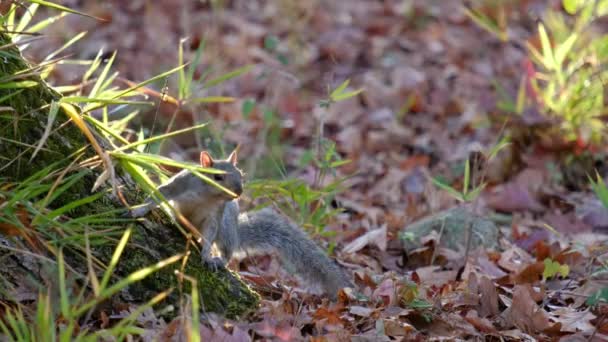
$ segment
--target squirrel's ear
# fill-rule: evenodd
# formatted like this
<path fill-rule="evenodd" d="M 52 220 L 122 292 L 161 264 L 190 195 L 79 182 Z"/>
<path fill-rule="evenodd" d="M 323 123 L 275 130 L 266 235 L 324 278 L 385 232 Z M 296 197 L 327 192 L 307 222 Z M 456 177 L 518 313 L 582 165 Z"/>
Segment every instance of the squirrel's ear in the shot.
<path fill-rule="evenodd" d="M 236 166 L 238 160 L 237 155 L 239 147 L 238 145 L 232 153 L 231 153 L 227 159 L 229 162 Z"/>
<path fill-rule="evenodd" d="M 207 167 L 205 168 L 212 167 L 214 162 L 210 154 L 206 151 L 202 151 L 200 154 L 200 163 L 202 167 Z"/>

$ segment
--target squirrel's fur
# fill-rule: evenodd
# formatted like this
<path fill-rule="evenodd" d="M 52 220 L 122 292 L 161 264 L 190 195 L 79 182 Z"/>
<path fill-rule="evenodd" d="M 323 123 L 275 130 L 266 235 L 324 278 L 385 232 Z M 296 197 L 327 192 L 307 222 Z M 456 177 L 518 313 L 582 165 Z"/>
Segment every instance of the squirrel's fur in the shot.
<path fill-rule="evenodd" d="M 223 190 L 203 180 L 188 170 L 183 170 L 157 189 L 176 210 L 201 232 L 202 238 L 201 256 L 204 264 L 214 268 L 222 266 L 238 251 L 249 251 L 273 249 L 277 251 L 286 269 L 293 272 L 307 281 L 321 285 L 323 290 L 334 299 L 339 289 L 352 285 L 340 267 L 325 254 L 304 232 L 282 215 L 269 208 L 253 212 L 239 213 L 238 200 Z M 208 174 L 214 181 L 238 195 L 242 194 L 242 172 L 236 167 L 237 159 L 235 150 L 227 160 L 213 160 L 207 152 L 201 152 L 201 165 L 224 171 L 224 174 Z M 134 210 L 132 216 L 143 216 L 156 205 L 152 200 L 148 200 L 144 205 Z M 223 258 L 214 258 L 210 257 L 211 247 L 214 243 L 221 254 Z"/>

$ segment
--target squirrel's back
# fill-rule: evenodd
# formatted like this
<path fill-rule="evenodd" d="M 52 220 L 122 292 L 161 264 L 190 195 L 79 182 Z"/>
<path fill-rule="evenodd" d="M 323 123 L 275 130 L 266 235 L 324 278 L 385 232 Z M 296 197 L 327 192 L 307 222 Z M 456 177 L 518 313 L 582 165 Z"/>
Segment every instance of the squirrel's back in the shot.
<path fill-rule="evenodd" d="M 332 260 L 299 228 L 282 215 L 267 207 L 259 211 L 242 213 L 238 216 L 239 233 L 239 247 L 244 250 L 275 249 L 279 254 L 284 267 L 308 281 L 321 285 L 326 293 L 335 298 L 339 289 L 352 285 L 340 267 Z"/>

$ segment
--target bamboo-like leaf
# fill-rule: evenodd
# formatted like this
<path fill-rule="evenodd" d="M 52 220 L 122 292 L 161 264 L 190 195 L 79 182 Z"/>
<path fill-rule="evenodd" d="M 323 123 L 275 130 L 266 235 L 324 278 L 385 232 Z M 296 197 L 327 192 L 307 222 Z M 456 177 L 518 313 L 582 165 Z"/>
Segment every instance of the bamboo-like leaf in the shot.
<path fill-rule="evenodd" d="M 94 194 L 71 202 L 67 204 L 46 214 L 46 219 L 51 220 L 72 210 L 83 205 L 94 202 L 105 195 L 103 192 L 98 192 Z"/>
<path fill-rule="evenodd" d="M 35 24 L 28 29 L 28 34 L 36 33 L 44 29 L 55 22 L 56 22 L 66 16 L 66 13 L 60 13 L 59 15 L 53 16 L 45 19 Z"/>
<path fill-rule="evenodd" d="M 184 64 L 177 67 L 162 73 L 147 80 L 137 84 L 119 93 L 112 98 L 114 99 L 119 98 L 127 95 L 142 87 L 143 87 L 158 80 L 166 77 L 182 69 L 189 64 Z"/>
<path fill-rule="evenodd" d="M 574 45 L 578 37 L 578 34 L 574 31 L 563 43 L 558 46 L 555 52 L 555 61 L 558 67 L 561 67 L 566 57 Z"/>
<path fill-rule="evenodd" d="M 71 314 L 67 288 L 65 281 L 65 267 L 64 263 L 63 252 L 61 247 L 58 252 L 58 258 L 57 262 L 58 268 L 58 274 L 59 280 L 58 278 L 60 297 L 60 307 L 62 315 L 67 319 L 71 319 Z"/>
<path fill-rule="evenodd" d="M 34 3 L 27 8 L 26 8 L 24 13 L 15 29 L 15 31 L 22 32 L 20 31 L 25 31 L 25 29 L 32 19 L 36 12 L 39 6 L 38 4 Z"/>
<path fill-rule="evenodd" d="M 25 80 L 27 81 L 14 81 L 2 83 L 0 83 L 0 89 L 13 89 L 26 88 L 30 88 L 38 85 L 38 82 L 29 80 Z"/>
<path fill-rule="evenodd" d="M 83 76 L 83 83 L 87 81 L 97 69 L 100 66 L 101 62 L 101 58 L 103 54 L 103 49 L 100 49 L 97 54 L 95 58 Z"/>
<path fill-rule="evenodd" d="M 113 271 L 118 263 L 126 245 L 132 233 L 132 228 L 130 227 L 126 229 L 113 254 L 109 265 L 104 274 L 102 280 L 100 284 L 100 290 L 103 291 L 108 284 Z"/>
<path fill-rule="evenodd" d="M 336 95 L 332 97 L 332 100 L 336 102 L 340 101 L 356 96 L 365 90 L 362 88 L 361 88 L 354 91 L 345 93 L 341 93 Z"/>
<path fill-rule="evenodd" d="M 333 98 L 337 95 L 340 94 L 346 89 L 350 82 L 350 79 L 346 79 L 344 82 L 330 93 L 330 98 L 334 99 Z"/>
<path fill-rule="evenodd" d="M 608 188 L 605 184 L 602 178 L 596 170 L 596 179 L 595 181 L 589 177 L 589 180 L 591 184 L 592 189 L 600 200 L 604 207 L 608 209 Z"/>
<path fill-rule="evenodd" d="M 208 81 L 204 83 L 204 88 L 209 88 L 241 75 L 249 71 L 252 67 L 252 65 L 248 65 L 243 67 L 242 67 L 218 77 Z"/>
<path fill-rule="evenodd" d="M 434 184 L 441 189 L 445 191 L 449 194 L 456 199 L 460 201 L 464 201 L 464 197 L 463 197 L 462 193 L 461 193 L 449 185 L 438 179 L 433 177 L 431 179 L 433 183 Z"/>
<path fill-rule="evenodd" d="M 116 56 L 116 51 L 114 51 L 114 52 L 110 58 L 106 63 L 105 67 L 100 74 L 94 86 L 89 94 L 89 97 L 93 98 L 97 96 L 101 88 L 102 84 L 103 84 L 112 65 Z"/>
<path fill-rule="evenodd" d="M 91 144 L 98 155 L 103 159 L 103 150 L 90 130 L 80 115 L 75 108 L 75 107 L 70 104 L 65 102 L 61 102 L 60 105 L 61 107 L 68 116 L 76 125 L 87 138 Z"/>
<path fill-rule="evenodd" d="M 138 141 L 120 147 L 113 151 L 116 152 L 122 151 L 133 148 L 140 145 L 143 145 L 162 140 L 178 135 L 196 130 L 207 126 L 207 123 L 203 123 L 198 125 L 175 131 L 164 134 L 157 136 L 152 137 Z"/>
<path fill-rule="evenodd" d="M 58 49 L 46 56 L 44 60 L 46 61 L 50 60 L 66 49 L 85 36 L 88 33 L 86 31 L 82 32 L 81 32 L 72 38 Z"/>
<path fill-rule="evenodd" d="M 492 147 L 488 154 L 488 161 L 489 161 L 493 160 L 498 153 L 504 148 L 509 145 L 510 145 L 509 137 L 505 135 L 500 140 L 497 144 Z"/>
<path fill-rule="evenodd" d="M 539 22 L 538 26 L 539 36 L 541 44 L 542 50 L 543 59 L 543 63 L 547 69 L 552 70 L 559 70 L 556 64 L 554 55 L 553 50 L 551 46 L 550 40 L 543 24 Z"/>
<path fill-rule="evenodd" d="M 138 101 L 120 100 L 112 98 L 113 99 L 101 98 L 92 98 L 84 96 L 66 96 L 61 99 L 61 103 L 101 103 L 107 105 L 129 104 L 130 105 L 154 105 L 154 103 L 150 101 Z"/>
<path fill-rule="evenodd" d="M 218 96 L 209 96 L 207 97 L 203 97 L 199 98 L 189 99 L 188 102 L 193 103 L 228 103 L 233 102 L 236 100 L 234 97 Z"/>
<path fill-rule="evenodd" d="M 88 17 L 91 18 L 102 21 L 107 21 L 105 20 L 97 17 L 81 12 L 77 11 L 61 5 L 51 2 L 43 0 L 27 0 L 33 3 L 41 5 L 61 11 Z"/>
<path fill-rule="evenodd" d="M 190 97 L 190 88 L 194 77 L 194 73 L 200 61 L 205 44 L 204 41 L 202 41 L 196 51 L 194 59 L 184 76 L 183 82 L 180 82 L 180 93 L 181 99 L 184 99 Z"/>
<path fill-rule="evenodd" d="M 523 112 L 525 108 L 526 102 L 526 84 L 527 76 L 523 75 L 520 81 L 516 102 L 515 110 L 517 115 L 518 113 L 520 116 Z"/>
<path fill-rule="evenodd" d="M 468 192 L 470 180 L 470 160 L 468 157 L 465 163 L 464 176 L 463 185 L 463 189 L 462 194 L 466 195 Z"/>

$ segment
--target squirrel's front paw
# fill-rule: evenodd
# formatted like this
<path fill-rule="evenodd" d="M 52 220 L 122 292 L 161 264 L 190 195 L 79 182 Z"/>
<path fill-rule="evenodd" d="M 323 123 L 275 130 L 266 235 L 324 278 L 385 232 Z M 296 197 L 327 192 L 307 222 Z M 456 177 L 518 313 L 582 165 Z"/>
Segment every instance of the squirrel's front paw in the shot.
<path fill-rule="evenodd" d="M 138 207 L 128 211 L 128 215 L 132 218 L 138 218 L 144 216 L 147 212 L 148 211 L 147 208 L 143 207 Z"/>
<path fill-rule="evenodd" d="M 214 258 L 204 259 L 202 261 L 204 266 L 214 271 L 216 271 L 221 268 L 225 267 L 225 263 L 223 259 L 219 257 L 212 257 Z"/>

